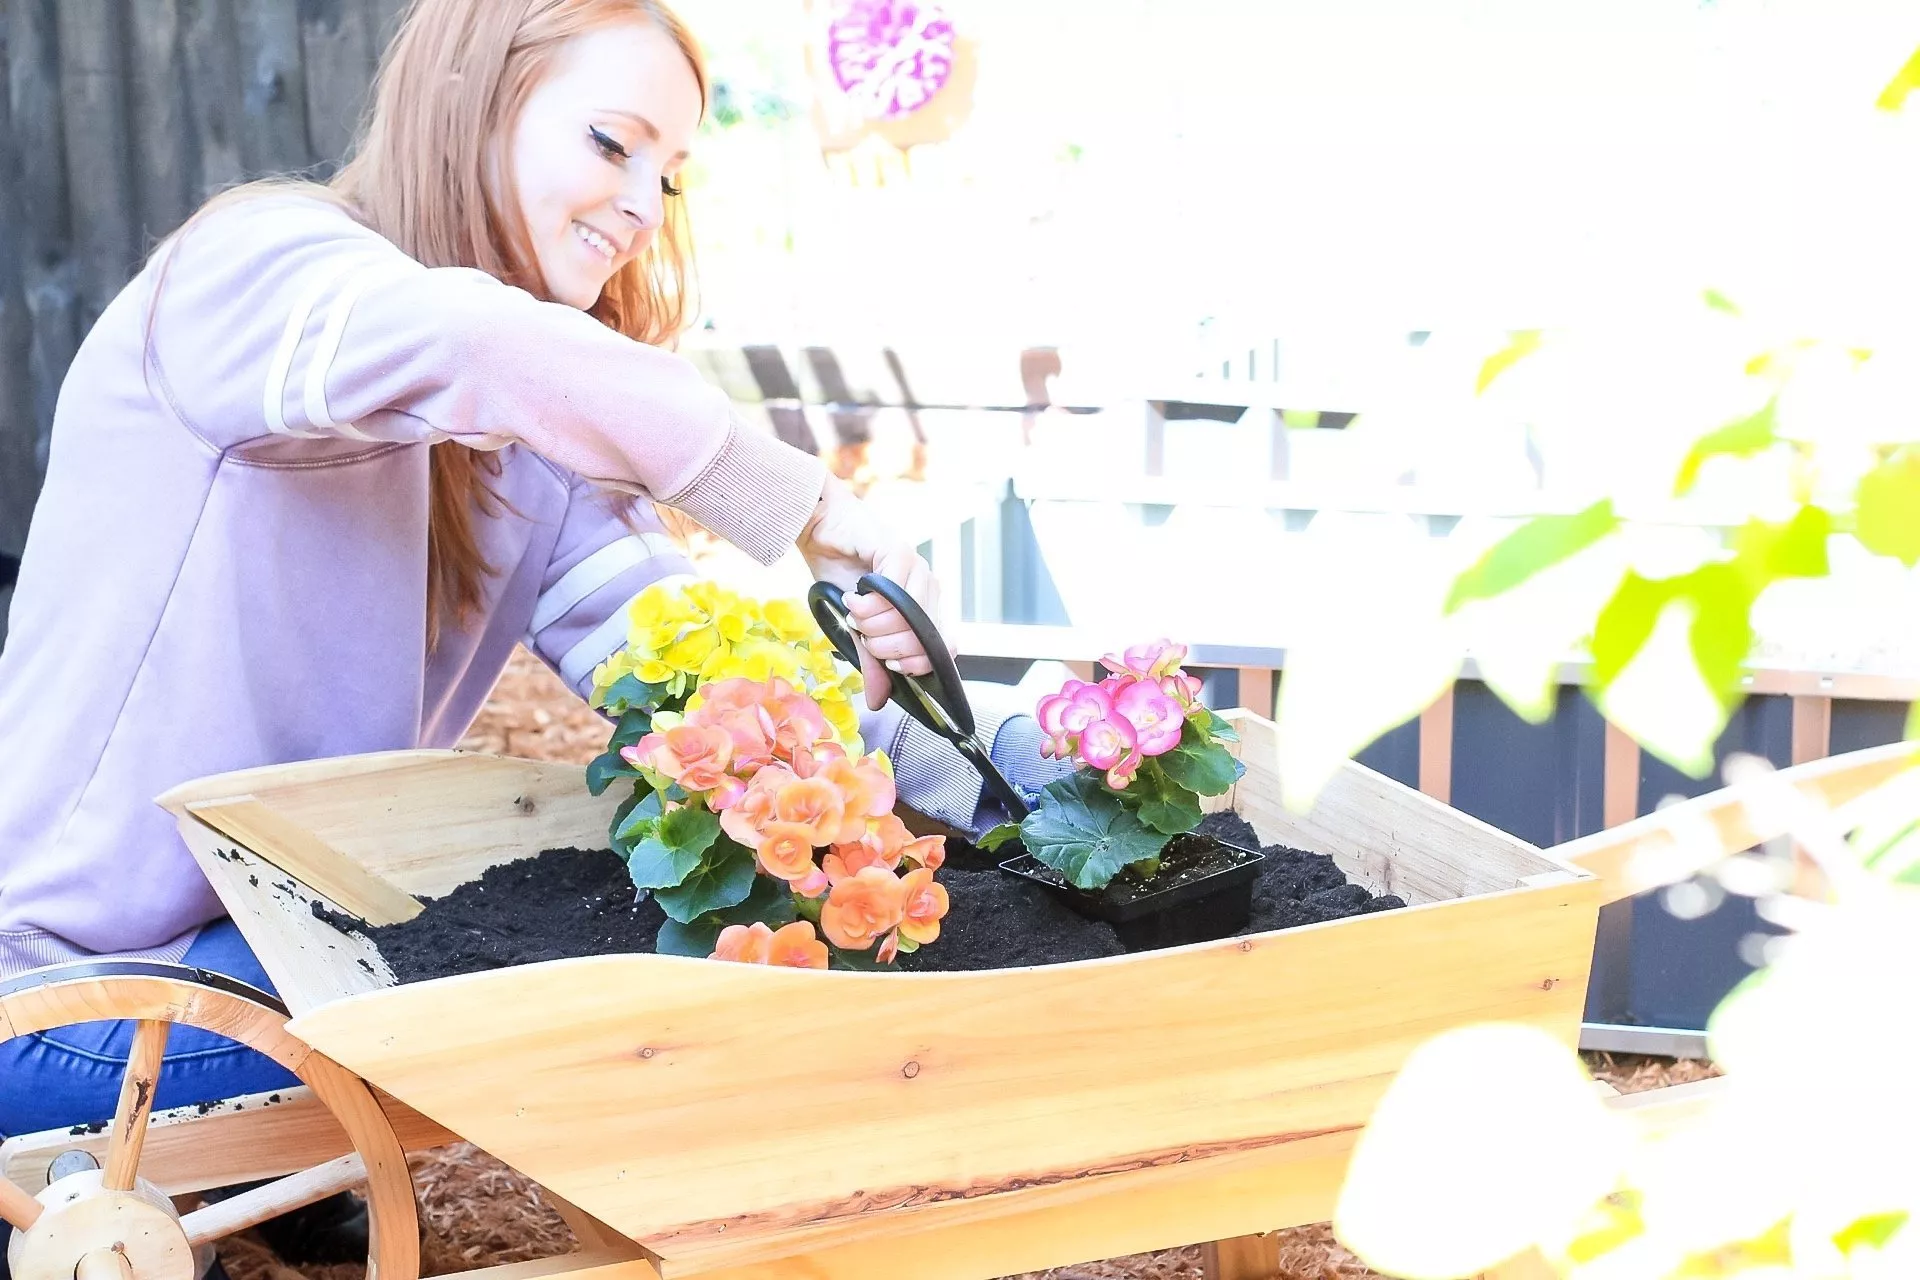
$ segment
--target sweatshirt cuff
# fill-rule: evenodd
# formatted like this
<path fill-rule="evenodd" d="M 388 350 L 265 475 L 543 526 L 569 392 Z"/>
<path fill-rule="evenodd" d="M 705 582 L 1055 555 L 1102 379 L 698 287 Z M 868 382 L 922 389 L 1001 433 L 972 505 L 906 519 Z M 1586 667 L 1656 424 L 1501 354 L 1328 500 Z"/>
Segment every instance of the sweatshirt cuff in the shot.
<path fill-rule="evenodd" d="M 818 458 L 744 424 L 737 416 L 730 416 L 728 434 L 716 456 L 688 486 L 660 500 L 679 509 L 762 564 L 771 566 L 790 550 L 816 508 L 825 483 L 826 467 Z"/>

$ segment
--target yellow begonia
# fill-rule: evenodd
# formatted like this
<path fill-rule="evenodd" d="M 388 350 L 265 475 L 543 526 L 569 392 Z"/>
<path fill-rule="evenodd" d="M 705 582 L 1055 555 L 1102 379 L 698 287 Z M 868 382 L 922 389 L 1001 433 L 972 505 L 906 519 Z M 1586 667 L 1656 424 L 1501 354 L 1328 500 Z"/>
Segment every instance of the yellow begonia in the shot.
<path fill-rule="evenodd" d="M 698 687 L 730 679 L 782 679 L 816 699 L 843 747 L 860 752 L 858 697 L 865 687 L 858 672 L 847 670 L 800 600 L 755 601 L 710 581 L 671 585 L 655 584 L 636 597 L 629 609 L 628 646 L 596 669 L 594 687 L 596 702 L 621 678 L 631 673 L 648 684 L 664 686 L 670 699 L 689 695 L 688 708 L 699 705 Z"/>

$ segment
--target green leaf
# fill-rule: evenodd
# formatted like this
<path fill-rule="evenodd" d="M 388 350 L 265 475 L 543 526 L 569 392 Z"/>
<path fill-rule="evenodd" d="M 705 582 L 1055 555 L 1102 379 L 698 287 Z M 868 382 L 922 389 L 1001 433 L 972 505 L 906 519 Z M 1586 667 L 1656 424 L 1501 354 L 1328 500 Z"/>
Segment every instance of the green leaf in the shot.
<path fill-rule="evenodd" d="M 1650 580 L 1630 571 L 1596 619 L 1591 647 L 1595 683 L 1602 688 L 1612 683 L 1648 641 L 1660 613 L 1674 593 L 1674 579 Z"/>
<path fill-rule="evenodd" d="M 1007 843 L 1020 837 L 1022 829 L 1020 824 L 1012 823 L 1004 823 L 989 829 L 975 841 L 976 846 L 984 852 L 991 853 L 995 852 Z"/>
<path fill-rule="evenodd" d="M 1703 295 L 1704 302 L 1711 309 L 1719 311 L 1736 316 L 1740 314 L 1739 309 L 1727 296 L 1714 289 L 1706 289 Z"/>
<path fill-rule="evenodd" d="M 622 747 L 636 744 L 651 731 L 653 709 L 643 706 L 635 706 L 626 711 L 617 722 L 610 739 L 609 749 L 615 751 Z"/>
<path fill-rule="evenodd" d="M 623 816 L 619 816 L 612 833 L 613 846 L 623 854 L 629 853 L 639 842 L 651 836 L 662 816 L 663 806 L 658 792 L 647 790 Z"/>
<path fill-rule="evenodd" d="M 752 853 L 729 839 L 717 840 L 709 855 L 678 886 L 656 890 L 655 899 L 670 918 L 685 925 L 706 914 L 741 904 L 751 895 L 757 875 L 756 863 Z"/>
<path fill-rule="evenodd" d="M 1750 615 L 1756 595 L 1734 564 L 1708 564 L 1686 576 L 1683 596 L 1694 603 L 1696 612 L 1689 634 L 1690 645 L 1701 673 L 1708 684 L 1719 696 L 1728 707 L 1740 700 L 1742 669 L 1755 640 Z"/>
<path fill-rule="evenodd" d="M 1604 499 L 1575 514 L 1534 517 L 1501 539 L 1455 581 L 1444 608 L 1449 615 L 1472 600 L 1492 598 L 1519 586 L 1538 573 L 1590 547 L 1619 527 L 1620 522 L 1610 499 Z"/>
<path fill-rule="evenodd" d="M 784 882 L 765 875 L 757 875 L 748 897 L 736 905 L 712 912 L 686 924 L 671 918 L 662 924 L 655 949 L 662 954 L 686 955 L 704 958 L 712 954 L 721 931 L 729 925 L 761 922 L 776 930 L 796 918 L 793 895 Z"/>
<path fill-rule="evenodd" d="M 1503 373 L 1540 347 L 1543 335 L 1541 330 L 1521 330 L 1512 332 L 1508 344 L 1485 360 L 1476 382 L 1476 394 L 1482 394 Z"/>
<path fill-rule="evenodd" d="M 1880 110 L 1892 112 L 1900 110 L 1908 97 L 1916 88 L 1920 88 L 1920 49 L 1916 49 L 1906 62 L 1882 90 L 1876 99 L 1875 106 Z"/>
<path fill-rule="evenodd" d="M 1127 800 L 1136 810 L 1142 822 L 1155 831 L 1171 836 L 1192 831 L 1201 821 L 1202 814 L 1197 796 L 1174 783 L 1150 762 L 1142 768 L 1126 794 Z"/>
<path fill-rule="evenodd" d="M 599 796 L 616 780 L 622 778 L 639 778 L 642 774 L 618 754 L 617 749 L 612 749 L 594 758 L 586 767 L 586 784 L 591 795 Z"/>
<path fill-rule="evenodd" d="M 609 827 L 609 840 L 612 841 L 616 832 L 624 825 L 627 819 L 642 800 L 652 793 L 644 784 L 636 783 L 631 793 L 617 807 Z"/>
<path fill-rule="evenodd" d="M 646 889 L 663 889 L 679 885 L 697 868 L 720 832 L 720 819 L 703 805 L 689 804 L 667 811 L 648 836 L 637 843 L 628 859 L 628 868 L 635 886 Z"/>
<path fill-rule="evenodd" d="M 1857 491 L 1856 535 L 1861 544 L 1876 553 L 1895 557 L 1910 568 L 1920 561 L 1920 447 L 1906 445 L 1861 478 Z"/>
<path fill-rule="evenodd" d="M 1127 865 L 1158 854 L 1168 837 L 1147 827 L 1090 773 L 1078 772 L 1046 785 L 1040 805 L 1021 825 L 1021 837 L 1031 854 L 1083 890 L 1100 890 Z"/>
<path fill-rule="evenodd" d="M 1781 525 L 1752 520 L 1735 535 L 1735 563 L 1755 595 L 1773 582 L 1783 579 L 1823 577 L 1829 573 L 1828 542 L 1833 526 L 1832 517 L 1824 508 L 1803 505 L 1789 521 Z"/>
<path fill-rule="evenodd" d="M 1209 708 L 1196 705 L 1188 711 L 1188 720 L 1215 739 L 1224 742 L 1236 742 L 1240 740 L 1237 731 L 1221 715 Z"/>
<path fill-rule="evenodd" d="M 1889 1212 L 1871 1215 L 1858 1219 L 1832 1237 L 1834 1245 L 1845 1255 L 1863 1246 L 1877 1250 L 1883 1249 L 1896 1233 L 1908 1224 L 1910 1214 L 1902 1209 Z"/>
<path fill-rule="evenodd" d="M 632 708 L 657 709 L 661 698 L 668 692 L 668 686 L 651 684 L 640 680 L 638 676 L 631 673 L 622 677 L 609 688 L 600 705 L 609 715 L 622 716 Z"/>
<path fill-rule="evenodd" d="M 1764 450 L 1777 442 L 1776 419 L 1777 400 L 1771 399 L 1756 413 L 1712 431 L 1695 442 L 1682 464 L 1676 479 L 1674 491 L 1676 497 L 1683 496 L 1694 487 L 1706 462 L 1715 456 L 1750 456 Z"/>
<path fill-rule="evenodd" d="M 1209 796 L 1223 794 L 1244 774 L 1244 766 L 1224 747 L 1213 741 L 1190 719 L 1183 728 L 1181 742 L 1172 750 L 1154 758 L 1159 768 L 1171 782 L 1195 794 Z"/>
<path fill-rule="evenodd" d="M 655 951 L 660 954 L 707 958 L 713 954 L 719 933 L 724 926 L 707 917 L 686 924 L 669 918 L 662 924 L 656 936 Z"/>

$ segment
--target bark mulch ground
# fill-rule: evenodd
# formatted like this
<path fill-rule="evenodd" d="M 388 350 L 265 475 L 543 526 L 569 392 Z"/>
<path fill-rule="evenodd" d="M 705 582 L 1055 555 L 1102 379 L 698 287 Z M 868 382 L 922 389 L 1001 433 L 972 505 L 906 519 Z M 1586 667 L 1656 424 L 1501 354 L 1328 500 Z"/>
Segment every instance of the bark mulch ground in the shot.
<path fill-rule="evenodd" d="M 410 1158 L 424 1231 L 423 1274 L 431 1276 L 556 1255 L 573 1248 L 571 1233 L 531 1181 L 469 1144 L 458 1144 Z M 522 650 L 518 651 L 463 746 L 475 750 L 584 764 L 603 749 L 610 731 L 603 721 L 572 697 L 543 665 Z M 1200 1249 L 1196 1246 L 1030 1273 L 1018 1280 L 1202 1280 Z M 1281 1232 L 1282 1273 L 1286 1280 L 1360 1280 L 1377 1276 L 1344 1251 L 1323 1223 Z M 355 1264 L 293 1268 L 284 1265 L 250 1232 L 223 1243 L 220 1253 L 232 1280 L 363 1280 L 365 1267 Z M 1589 1068 L 1624 1094 L 1717 1075 L 1710 1063 L 1620 1055 L 1587 1055 Z"/>

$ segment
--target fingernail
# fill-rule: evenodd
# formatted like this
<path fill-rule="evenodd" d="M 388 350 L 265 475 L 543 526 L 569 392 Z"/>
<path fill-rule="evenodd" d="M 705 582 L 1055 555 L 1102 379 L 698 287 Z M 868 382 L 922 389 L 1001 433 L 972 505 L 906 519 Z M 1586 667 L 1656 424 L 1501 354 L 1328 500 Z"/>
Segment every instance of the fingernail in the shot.
<path fill-rule="evenodd" d="M 891 671 L 898 673 L 902 672 L 901 664 L 895 660 L 887 660 L 884 665 Z"/>
<path fill-rule="evenodd" d="M 850 631 L 864 635 L 860 622 L 856 617 L 849 615 L 844 623 Z"/>

